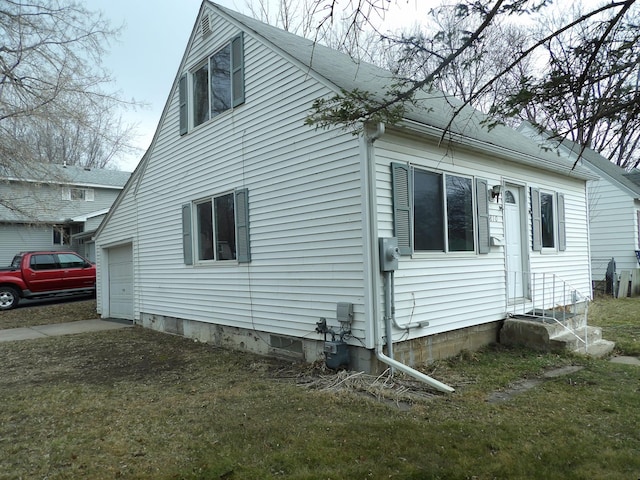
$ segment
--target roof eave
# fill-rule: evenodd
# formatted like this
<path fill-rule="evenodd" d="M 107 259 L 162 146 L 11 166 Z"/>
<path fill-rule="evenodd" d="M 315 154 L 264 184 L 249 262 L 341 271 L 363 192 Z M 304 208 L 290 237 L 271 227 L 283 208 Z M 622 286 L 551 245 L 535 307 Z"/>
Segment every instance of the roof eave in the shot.
<path fill-rule="evenodd" d="M 582 167 L 579 171 L 575 169 L 567 170 L 566 166 L 557 163 L 543 158 L 534 156 L 462 135 L 448 131 L 446 132 L 442 129 L 412 120 L 404 119 L 398 125 L 439 141 L 446 135 L 447 139 L 465 147 L 481 151 L 484 153 L 510 161 L 556 173 L 585 181 L 590 180 L 596 180 L 599 178 Z"/>

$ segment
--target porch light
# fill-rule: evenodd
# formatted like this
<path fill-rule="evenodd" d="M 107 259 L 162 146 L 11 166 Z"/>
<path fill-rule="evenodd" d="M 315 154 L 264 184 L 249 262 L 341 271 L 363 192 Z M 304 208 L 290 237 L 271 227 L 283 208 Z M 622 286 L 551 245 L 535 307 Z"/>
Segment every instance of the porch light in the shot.
<path fill-rule="evenodd" d="M 499 197 L 502 191 L 502 185 L 494 185 L 491 190 L 489 190 L 492 199 L 496 199 L 496 203 L 497 202 L 499 201 Z"/>

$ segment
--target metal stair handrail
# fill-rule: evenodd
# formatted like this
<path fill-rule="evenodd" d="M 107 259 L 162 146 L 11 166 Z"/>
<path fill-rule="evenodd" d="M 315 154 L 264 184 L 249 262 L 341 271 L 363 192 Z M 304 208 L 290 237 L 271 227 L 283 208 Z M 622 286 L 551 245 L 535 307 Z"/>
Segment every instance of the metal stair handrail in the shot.
<path fill-rule="evenodd" d="M 554 273 L 540 272 L 520 272 L 506 271 L 507 282 L 506 311 L 508 316 L 519 316 L 537 318 L 554 321 L 572 334 L 587 347 L 587 322 L 590 297 L 584 294 Z M 566 325 L 567 316 L 569 312 L 572 317 L 578 314 L 577 307 L 580 302 L 584 304 L 584 335 L 584 339 L 577 335 L 575 331 Z M 523 293 L 522 297 L 515 297 L 519 281 Z"/>

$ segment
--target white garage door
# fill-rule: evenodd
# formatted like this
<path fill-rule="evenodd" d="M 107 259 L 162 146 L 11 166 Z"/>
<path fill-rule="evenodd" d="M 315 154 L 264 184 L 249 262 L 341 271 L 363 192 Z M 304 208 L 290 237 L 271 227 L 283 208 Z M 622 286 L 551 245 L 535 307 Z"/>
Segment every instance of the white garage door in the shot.
<path fill-rule="evenodd" d="M 133 307 L 133 265 L 132 246 L 130 244 L 109 249 L 108 254 L 109 288 L 109 316 L 112 318 L 117 318 L 133 320 L 134 316 Z"/>

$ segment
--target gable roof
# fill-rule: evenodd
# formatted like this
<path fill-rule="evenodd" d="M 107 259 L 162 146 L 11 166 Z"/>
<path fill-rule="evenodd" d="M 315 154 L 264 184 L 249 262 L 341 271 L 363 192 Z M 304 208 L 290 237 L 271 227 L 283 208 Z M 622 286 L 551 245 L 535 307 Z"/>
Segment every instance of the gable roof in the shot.
<path fill-rule="evenodd" d="M 582 153 L 582 161 L 594 167 L 602 173 L 621 186 L 631 191 L 635 195 L 640 196 L 640 185 L 639 180 L 640 172 L 627 172 L 621 167 L 611 162 L 611 161 L 590 148 L 585 147 Z M 561 142 L 570 152 L 576 156 L 580 153 L 581 146 L 569 140 Z"/>
<path fill-rule="evenodd" d="M 285 31 L 229 9 L 208 0 L 203 0 L 182 58 L 150 145 L 117 198 L 103 225 L 107 222 L 124 196 L 132 188 L 136 191 L 142 179 L 162 126 L 169 110 L 169 106 L 181 76 L 201 19 L 207 9 L 212 10 L 244 32 L 284 57 L 337 93 L 357 89 L 369 92 L 381 98 L 388 87 L 394 83 L 393 73 L 366 62 L 356 62 L 349 56 L 308 39 Z M 423 109 L 409 108 L 406 117 L 412 127 L 418 124 L 429 127 L 429 133 L 440 140 L 448 132 L 448 138 L 481 149 L 510 160 L 585 180 L 595 178 L 591 172 L 564 159 L 558 155 L 542 149 L 529 138 L 504 125 L 498 125 L 489 131 L 481 122 L 489 118 L 468 106 L 450 123 L 455 107 L 460 107 L 460 101 L 441 92 L 429 94 L 423 91 L 422 97 L 427 105 Z"/>
<path fill-rule="evenodd" d="M 418 129 L 440 140 L 451 140 L 513 161 L 583 179 L 593 178 L 590 172 L 579 166 L 574 168 L 573 163 L 553 152 L 541 148 L 536 142 L 508 127 L 500 124 L 490 129 L 482 122 L 491 121 L 489 117 L 468 106 L 463 107 L 461 101 L 441 91 L 420 92 L 418 107 L 408 106 L 405 116 L 405 126 L 413 127 L 417 124 L 428 127 Z M 201 16 L 205 5 L 237 25 L 242 30 L 296 63 L 338 93 L 342 90 L 350 91 L 356 89 L 369 92 L 380 101 L 396 80 L 391 72 L 366 62 L 356 62 L 350 56 L 216 4 L 208 0 L 204 0 Z"/>
<path fill-rule="evenodd" d="M 17 173 L 8 171 L 6 168 L 0 168 L 0 180 L 4 180 L 20 182 L 63 185 L 98 188 L 121 189 L 126 183 L 132 173 L 115 170 L 101 169 L 92 169 L 76 166 L 71 166 L 47 163 L 34 163 L 29 166 L 29 171 Z"/>
<path fill-rule="evenodd" d="M 586 165 L 597 172 L 600 177 L 604 177 L 626 190 L 632 195 L 640 197 L 640 171 L 636 169 L 629 172 L 615 164 L 605 157 L 589 147 L 584 147 L 578 143 L 568 139 L 554 139 L 549 132 L 540 132 L 528 122 L 523 122 L 520 128 L 536 132 L 545 141 L 557 146 L 560 150 L 564 150 L 569 157 L 574 162 L 580 155 L 580 162 Z"/>

